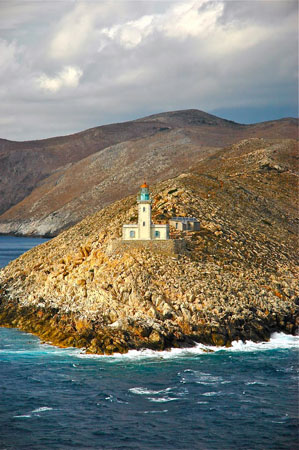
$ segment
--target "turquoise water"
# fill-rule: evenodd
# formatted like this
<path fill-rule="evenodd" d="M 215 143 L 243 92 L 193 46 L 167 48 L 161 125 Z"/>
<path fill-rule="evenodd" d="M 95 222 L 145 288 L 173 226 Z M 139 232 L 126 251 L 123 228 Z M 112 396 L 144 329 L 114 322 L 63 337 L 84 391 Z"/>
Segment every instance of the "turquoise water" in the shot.
<path fill-rule="evenodd" d="M 217 349 L 212 353 L 206 353 L 201 345 L 189 350 L 174 350 L 170 352 L 132 351 L 127 354 L 108 357 L 86 355 L 77 349 L 59 349 L 41 343 L 37 337 L 11 329 L 0 328 L 0 449 L 174 449 L 297 449 L 298 411 L 298 338 L 276 333 L 269 343 L 237 343 L 230 349 Z M 9 238 L 15 249 L 26 247 L 25 238 Z M 5 238 L 0 239 L 0 256 Z"/>

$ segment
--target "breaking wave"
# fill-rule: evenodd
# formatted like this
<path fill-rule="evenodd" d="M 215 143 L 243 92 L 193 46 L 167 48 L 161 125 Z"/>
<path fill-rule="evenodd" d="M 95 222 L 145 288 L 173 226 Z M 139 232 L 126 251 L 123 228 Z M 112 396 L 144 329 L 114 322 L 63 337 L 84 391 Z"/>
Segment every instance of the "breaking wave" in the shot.
<path fill-rule="evenodd" d="M 225 347 L 209 346 L 197 343 L 193 347 L 183 348 L 173 348 L 169 350 L 157 351 L 148 349 L 136 350 L 132 350 L 124 354 L 116 353 L 112 355 L 97 355 L 85 353 L 83 349 L 73 348 L 62 348 L 40 342 L 38 338 L 27 333 L 22 332 L 18 330 L 13 330 L 16 338 L 18 334 L 22 340 L 23 335 L 30 336 L 30 348 L 25 344 L 16 349 L 13 345 L 0 349 L 0 354 L 5 357 L 15 357 L 26 358 L 37 357 L 45 355 L 77 358 L 82 359 L 98 359 L 112 362 L 122 360 L 133 361 L 147 359 L 163 360 L 181 358 L 190 358 L 202 355 L 210 355 L 222 353 L 249 352 L 256 352 L 280 349 L 298 348 L 299 344 L 299 336 L 294 336 L 281 333 L 273 333 L 269 341 L 256 343 L 252 341 L 233 341 L 231 347 Z"/>
<path fill-rule="evenodd" d="M 130 350 L 127 354 L 101 355 L 92 355 L 81 352 L 76 355 L 80 358 L 98 358 L 134 360 L 142 359 L 146 358 L 167 359 L 186 357 L 193 357 L 197 355 L 210 355 L 214 353 L 225 352 L 256 352 L 268 350 L 298 348 L 299 342 L 299 336 L 294 336 L 281 333 L 273 333 L 269 341 L 265 342 L 258 342 L 248 341 L 244 342 L 240 341 L 233 341 L 231 347 L 226 347 L 208 346 L 201 344 L 197 344 L 193 347 L 187 348 L 173 348 L 169 350 L 161 351 L 156 351 L 148 349 L 140 350 Z"/>

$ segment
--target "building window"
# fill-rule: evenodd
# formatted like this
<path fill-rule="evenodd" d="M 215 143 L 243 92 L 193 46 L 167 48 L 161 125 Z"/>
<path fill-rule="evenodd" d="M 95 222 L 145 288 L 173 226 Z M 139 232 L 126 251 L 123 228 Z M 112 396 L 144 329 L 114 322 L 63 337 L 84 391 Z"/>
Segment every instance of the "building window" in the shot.
<path fill-rule="evenodd" d="M 156 238 L 160 238 L 160 231 L 155 231 L 155 236 Z"/>
<path fill-rule="evenodd" d="M 175 224 L 176 229 L 178 229 L 178 223 Z"/>
<path fill-rule="evenodd" d="M 143 222 L 143 226 L 145 226 L 145 222 Z"/>
<path fill-rule="evenodd" d="M 145 207 L 143 207 L 143 212 L 145 212 Z"/>
<path fill-rule="evenodd" d="M 135 238 L 135 231 L 131 230 L 133 231 L 130 231 L 130 238 Z"/>

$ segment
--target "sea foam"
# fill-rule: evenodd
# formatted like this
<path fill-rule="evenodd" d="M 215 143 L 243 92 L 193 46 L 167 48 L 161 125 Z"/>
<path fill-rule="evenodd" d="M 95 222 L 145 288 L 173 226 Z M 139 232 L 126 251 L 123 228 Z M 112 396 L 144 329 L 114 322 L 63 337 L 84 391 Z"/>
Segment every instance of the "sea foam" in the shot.
<path fill-rule="evenodd" d="M 265 342 L 258 342 L 248 341 L 244 342 L 240 341 L 233 341 L 231 347 L 226 347 L 208 346 L 201 344 L 195 344 L 194 347 L 186 348 L 173 348 L 169 350 L 161 351 L 156 351 L 148 349 L 138 350 L 131 350 L 125 354 L 116 353 L 112 355 L 92 355 L 81 352 L 75 354 L 80 358 L 104 358 L 111 361 L 148 359 L 155 359 L 159 360 L 186 357 L 193 357 L 199 355 L 213 355 L 213 353 L 226 352 L 253 352 L 277 349 L 298 348 L 299 340 L 299 336 L 288 335 L 283 333 L 273 333 L 269 341 Z"/>
<path fill-rule="evenodd" d="M 32 411 L 32 413 L 37 413 L 53 410 L 53 408 L 49 407 L 40 407 Z"/>
<path fill-rule="evenodd" d="M 171 391 L 171 388 L 168 388 L 160 390 L 151 390 L 146 388 L 138 387 L 132 387 L 134 388 L 130 388 L 129 391 L 134 394 L 141 395 L 155 395 L 163 393 L 163 394 L 168 392 Z"/>

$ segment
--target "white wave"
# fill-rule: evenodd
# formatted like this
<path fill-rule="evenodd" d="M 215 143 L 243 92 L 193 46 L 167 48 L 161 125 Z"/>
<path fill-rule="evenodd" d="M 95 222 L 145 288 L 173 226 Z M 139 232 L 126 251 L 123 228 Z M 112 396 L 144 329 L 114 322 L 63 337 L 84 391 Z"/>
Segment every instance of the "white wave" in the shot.
<path fill-rule="evenodd" d="M 16 418 L 30 418 L 33 416 L 29 415 L 17 415 L 12 417 Z"/>
<path fill-rule="evenodd" d="M 281 333 L 274 333 L 268 342 L 261 342 L 257 343 L 250 341 L 245 342 L 239 341 L 233 341 L 231 347 L 224 347 L 208 346 L 201 344 L 195 344 L 194 347 L 186 348 L 173 348 L 169 350 L 161 351 L 156 351 L 148 349 L 138 350 L 131 350 L 125 354 L 116 353 L 112 355 L 98 355 L 85 353 L 84 350 L 76 348 L 62 348 L 47 344 L 41 343 L 34 349 L 23 350 L 8 350 L 4 349 L 0 351 L 2 353 L 10 355 L 23 354 L 25 357 L 30 356 L 38 356 L 41 354 L 50 354 L 54 356 L 68 356 L 77 358 L 92 359 L 96 359 L 114 362 L 121 360 L 130 360 L 134 361 L 138 360 L 149 359 L 161 360 L 187 357 L 185 358 L 203 355 L 212 355 L 219 352 L 251 352 L 277 349 L 298 348 L 299 344 L 299 336 L 294 336 Z"/>
<path fill-rule="evenodd" d="M 171 388 L 168 388 L 160 390 L 154 391 L 156 390 L 150 390 L 145 388 L 137 387 L 133 387 L 135 388 L 130 388 L 129 391 L 134 394 L 141 395 L 154 395 L 164 393 L 171 391 Z"/>
<path fill-rule="evenodd" d="M 44 406 L 45 407 L 40 407 L 36 409 L 32 410 L 30 414 L 16 415 L 12 417 L 16 418 L 31 418 L 33 413 L 34 414 L 35 414 L 47 411 L 53 410 L 53 408 Z"/>
<path fill-rule="evenodd" d="M 206 353 L 207 346 L 204 346 L 200 344 L 196 344 L 195 346 L 187 349 L 185 348 L 179 348 L 181 349 L 174 348 L 169 350 L 161 351 L 156 351 L 148 349 L 135 350 L 131 350 L 124 354 L 116 353 L 112 355 L 105 355 L 89 354 L 81 352 L 80 354 L 74 355 L 80 358 L 102 359 L 114 361 L 121 360 L 131 360 L 133 361 L 147 359 L 153 359 L 159 360 L 178 358 L 184 356 L 192 356 Z"/>
<path fill-rule="evenodd" d="M 160 360 L 187 357 L 191 357 L 199 355 L 211 355 L 212 353 L 223 352 L 251 352 L 277 349 L 298 348 L 299 342 L 299 336 L 294 336 L 281 333 L 273 333 L 269 341 L 256 343 L 252 341 L 248 341 L 244 342 L 240 341 L 233 341 L 231 347 L 226 347 L 208 346 L 201 344 L 197 344 L 193 347 L 187 348 L 173 348 L 169 350 L 161 351 L 156 351 L 148 349 L 138 350 L 131 350 L 125 354 L 120 354 L 116 353 L 112 355 L 92 355 L 84 353 L 76 353 L 75 356 L 82 358 L 89 358 L 104 359 L 113 361 L 122 360 L 132 360 L 134 361 L 142 359 L 162 359 Z M 72 351 L 72 357 L 75 354 Z"/>
<path fill-rule="evenodd" d="M 182 372 L 178 372 L 177 374 L 180 378 L 180 383 L 185 384 L 192 384 L 194 383 L 199 384 L 204 386 L 208 386 L 224 384 L 229 384 L 232 382 L 228 380 L 224 380 L 223 377 L 219 376 L 215 376 L 208 373 L 190 369 L 186 369 Z"/>
<path fill-rule="evenodd" d="M 40 407 L 32 411 L 32 413 L 39 413 L 41 412 L 53 410 L 53 408 L 49 407 Z"/>
<path fill-rule="evenodd" d="M 165 410 L 149 411 L 143 411 L 143 414 L 153 414 L 166 413 L 169 411 L 165 409 Z"/>
<path fill-rule="evenodd" d="M 254 351 L 279 349 L 294 348 L 298 348 L 299 344 L 299 336 L 288 335 L 283 333 L 273 333 L 269 341 L 256 343 L 257 342 L 247 341 L 244 343 L 241 341 L 236 341 L 232 342 L 232 347 L 227 350 L 234 351 Z"/>
<path fill-rule="evenodd" d="M 214 391 L 212 392 L 208 392 L 201 394 L 204 396 L 210 396 L 208 397 L 213 396 L 217 396 L 221 395 L 221 394 L 220 390 L 219 392 L 214 392 Z"/>
<path fill-rule="evenodd" d="M 172 401 L 180 400 L 180 398 L 172 398 L 167 396 L 165 397 L 158 397 L 160 398 L 152 397 L 147 397 L 148 400 L 152 402 L 159 403 L 171 402 Z"/>
<path fill-rule="evenodd" d="M 223 381 L 223 378 L 219 376 L 213 376 L 210 374 L 198 371 L 190 370 L 191 369 L 187 369 L 183 371 L 185 372 L 183 373 L 187 373 L 188 379 L 193 381 L 197 384 L 208 385 L 212 385 L 216 383 L 219 383 Z M 184 376 L 181 378 L 185 380 Z"/>

